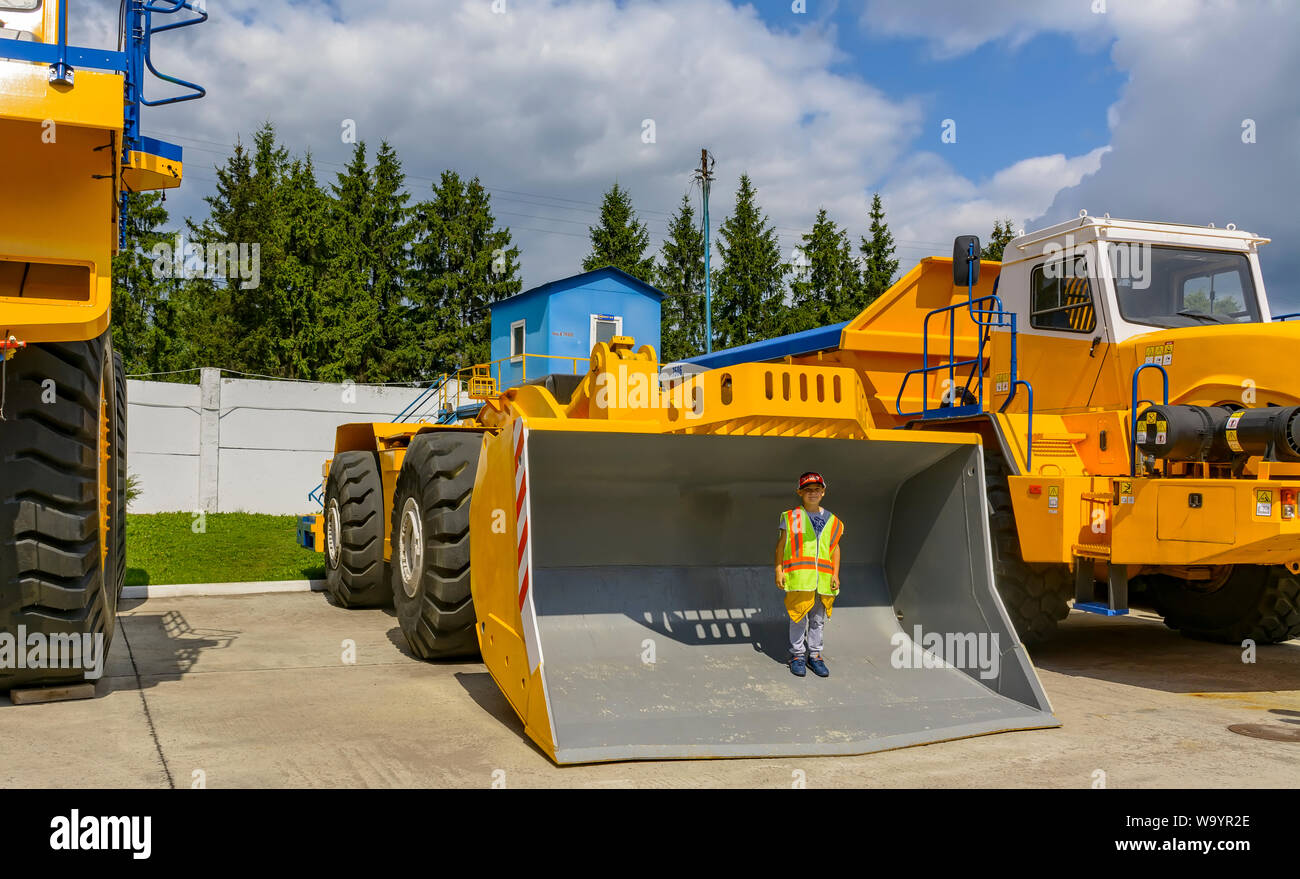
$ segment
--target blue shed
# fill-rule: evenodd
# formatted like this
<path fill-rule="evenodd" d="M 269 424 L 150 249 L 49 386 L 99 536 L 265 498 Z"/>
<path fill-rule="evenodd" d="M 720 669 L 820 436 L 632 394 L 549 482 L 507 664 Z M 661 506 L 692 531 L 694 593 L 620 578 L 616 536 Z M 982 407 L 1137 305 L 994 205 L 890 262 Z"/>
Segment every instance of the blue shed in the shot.
<path fill-rule="evenodd" d="M 649 343 L 659 353 L 660 341 L 662 291 L 614 267 L 608 266 L 538 286 L 491 304 L 491 359 L 499 387 L 506 388 L 550 373 L 585 374 L 591 352 L 597 341 L 608 342 L 613 335 L 632 336 L 637 347 Z"/>

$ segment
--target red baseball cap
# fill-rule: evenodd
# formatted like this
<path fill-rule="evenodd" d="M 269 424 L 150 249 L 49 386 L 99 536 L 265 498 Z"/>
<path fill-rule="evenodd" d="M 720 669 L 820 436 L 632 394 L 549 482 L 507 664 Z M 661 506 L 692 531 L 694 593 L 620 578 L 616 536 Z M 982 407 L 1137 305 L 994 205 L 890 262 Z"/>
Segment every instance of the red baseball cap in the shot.
<path fill-rule="evenodd" d="M 812 485 L 821 485 L 824 489 L 826 486 L 825 481 L 820 474 L 813 472 L 808 472 L 799 477 L 798 488 L 800 491 Z"/>

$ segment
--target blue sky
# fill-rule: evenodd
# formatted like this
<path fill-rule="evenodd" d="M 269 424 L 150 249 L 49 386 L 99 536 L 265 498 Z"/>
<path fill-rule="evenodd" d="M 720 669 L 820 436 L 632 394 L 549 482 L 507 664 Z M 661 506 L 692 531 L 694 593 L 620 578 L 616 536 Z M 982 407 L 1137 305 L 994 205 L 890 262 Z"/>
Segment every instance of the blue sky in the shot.
<path fill-rule="evenodd" d="M 836 45 L 845 56 L 827 69 L 861 79 L 893 94 L 916 96 L 924 102 L 925 116 L 920 140 L 934 141 L 945 118 L 960 119 L 957 143 L 945 151 L 964 174 L 983 180 L 1016 160 L 1057 152 L 1084 152 L 1108 144 L 1107 108 L 1117 99 L 1127 78 L 1109 59 L 1110 42 L 1084 48 L 1073 36 L 1045 30 L 1019 46 L 1004 40 L 987 43 L 960 57 L 940 57 L 925 38 L 882 34 L 860 19 L 859 4 L 809 1 L 807 14 L 792 14 L 790 0 L 756 0 L 736 6 L 752 6 L 771 28 L 788 30 L 808 22 L 834 32 Z M 1025 107 L 1038 108 L 1026 114 Z"/>

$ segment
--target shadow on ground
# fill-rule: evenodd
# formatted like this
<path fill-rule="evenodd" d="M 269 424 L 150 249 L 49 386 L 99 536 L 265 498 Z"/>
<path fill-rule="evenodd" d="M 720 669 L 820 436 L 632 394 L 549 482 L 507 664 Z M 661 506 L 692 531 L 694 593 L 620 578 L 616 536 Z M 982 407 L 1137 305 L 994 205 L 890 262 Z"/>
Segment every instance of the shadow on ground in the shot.
<path fill-rule="evenodd" d="M 1174 693 L 1233 693 L 1300 689 L 1300 641 L 1256 647 L 1254 663 L 1243 662 L 1242 646 L 1212 643 L 1184 637 L 1157 619 L 1133 617 L 1105 620 L 1079 612 L 1072 612 L 1053 640 L 1030 650 L 1031 658 L 1040 670 Z"/>

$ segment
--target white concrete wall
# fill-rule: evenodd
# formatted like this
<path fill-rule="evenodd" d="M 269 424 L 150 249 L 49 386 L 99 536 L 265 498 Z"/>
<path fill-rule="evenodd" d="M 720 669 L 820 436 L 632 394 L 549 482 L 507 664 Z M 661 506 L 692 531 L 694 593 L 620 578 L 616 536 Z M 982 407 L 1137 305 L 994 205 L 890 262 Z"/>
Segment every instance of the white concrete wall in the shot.
<path fill-rule="evenodd" d="M 336 426 L 349 422 L 390 421 L 419 395 L 421 389 L 221 378 L 216 370 L 204 370 L 201 385 L 128 380 L 128 471 L 139 478 L 141 493 L 131 507 L 132 512 L 194 511 L 293 514 L 314 512 L 318 509 L 306 494 L 321 481 L 321 466 L 332 453 Z"/>

